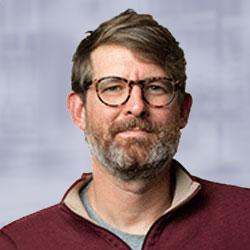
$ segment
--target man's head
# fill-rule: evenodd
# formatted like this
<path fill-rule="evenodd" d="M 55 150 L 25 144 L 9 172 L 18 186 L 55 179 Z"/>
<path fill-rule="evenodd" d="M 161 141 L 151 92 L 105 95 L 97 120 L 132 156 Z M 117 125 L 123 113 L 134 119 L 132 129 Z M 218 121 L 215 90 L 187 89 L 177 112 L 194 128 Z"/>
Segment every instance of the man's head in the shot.
<path fill-rule="evenodd" d="M 93 72 L 90 58 L 91 52 L 101 45 L 114 44 L 124 46 L 130 50 L 143 60 L 146 60 L 160 66 L 164 70 L 166 74 L 174 80 L 179 82 L 184 91 L 186 78 L 185 67 L 186 63 L 183 51 L 178 45 L 179 44 L 168 30 L 164 27 L 160 25 L 153 19 L 151 15 L 143 14 L 138 14 L 132 10 L 128 10 L 106 22 L 102 23 L 96 30 L 89 32 L 89 35 L 81 41 L 73 57 L 72 82 L 72 90 L 81 93 L 82 97 L 85 98 L 86 91 L 93 78 Z"/>
<path fill-rule="evenodd" d="M 177 43 L 168 30 L 159 25 L 148 15 L 139 15 L 132 11 L 127 11 L 103 24 L 89 36 L 82 41 L 78 47 L 73 59 L 72 86 L 73 91 L 68 98 L 68 107 L 76 124 L 85 132 L 86 138 L 90 146 L 94 162 L 101 166 L 113 175 L 125 180 L 148 179 L 155 177 L 166 170 L 177 149 L 180 135 L 180 129 L 186 125 L 192 101 L 191 96 L 185 93 L 185 61 L 183 51 L 179 48 Z"/>

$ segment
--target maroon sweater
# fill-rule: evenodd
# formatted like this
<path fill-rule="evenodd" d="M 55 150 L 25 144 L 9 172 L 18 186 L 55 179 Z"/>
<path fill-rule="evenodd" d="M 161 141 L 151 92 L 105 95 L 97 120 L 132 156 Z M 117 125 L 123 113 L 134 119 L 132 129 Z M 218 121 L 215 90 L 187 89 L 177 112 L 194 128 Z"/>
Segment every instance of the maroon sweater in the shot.
<path fill-rule="evenodd" d="M 250 189 L 215 183 L 196 178 L 202 188 L 179 206 L 172 211 L 164 215 L 155 222 L 147 233 L 142 249 L 154 249 L 159 250 L 163 249 L 200 250 L 212 249 L 217 250 L 231 250 L 250 249 Z M 130 249 L 123 241 L 108 231 L 83 218 L 75 213 L 62 202 L 61 203 L 25 217 L 2 228 L 0 232 L 0 250 L 12 250 L 16 249 L 23 250 L 63 250 L 68 249 L 77 250 L 87 249 L 106 250 L 115 249 L 126 250 Z"/>

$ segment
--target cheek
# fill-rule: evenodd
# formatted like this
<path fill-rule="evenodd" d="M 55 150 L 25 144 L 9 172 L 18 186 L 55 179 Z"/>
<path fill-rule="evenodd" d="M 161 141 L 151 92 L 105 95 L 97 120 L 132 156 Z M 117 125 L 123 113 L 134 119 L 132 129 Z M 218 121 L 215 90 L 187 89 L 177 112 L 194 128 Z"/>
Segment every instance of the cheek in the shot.
<path fill-rule="evenodd" d="M 95 114 L 96 119 L 97 123 L 99 123 L 100 126 L 108 126 L 112 124 L 116 119 L 117 115 L 118 116 L 117 112 L 113 111 L 112 108 L 100 107 L 96 107 L 93 114 Z"/>
<path fill-rule="evenodd" d="M 88 109 L 87 110 L 87 126 L 95 130 L 106 132 L 112 124 L 114 120 L 115 120 L 117 116 L 117 112 L 112 112 L 112 109 L 108 107 L 107 108 L 102 106 L 103 105 L 96 104 L 98 105 L 89 105 Z"/>
<path fill-rule="evenodd" d="M 151 119 L 152 117 L 152 121 L 166 125 L 170 124 L 174 122 L 178 122 L 180 118 L 180 111 L 178 107 L 174 105 L 169 107 L 157 110 L 154 110 L 157 112 L 152 112 Z"/>
<path fill-rule="evenodd" d="M 93 116 L 95 116 L 98 121 L 99 118 L 100 122 L 102 120 L 111 120 L 118 116 L 118 108 L 109 107 L 100 101 L 95 92 L 92 92 L 88 94 L 87 104 L 86 102 L 86 104 L 88 112 L 89 113 L 91 112 Z"/>
<path fill-rule="evenodd" d="M 157 109 L 152 111 L 151 113 L 151 117 L 152 121 L 158 122 L 161 123 L 166 123 L 172 120 L 172 111 L 171 113 L 169 109 L 162 108 L 164 109 Z"/>

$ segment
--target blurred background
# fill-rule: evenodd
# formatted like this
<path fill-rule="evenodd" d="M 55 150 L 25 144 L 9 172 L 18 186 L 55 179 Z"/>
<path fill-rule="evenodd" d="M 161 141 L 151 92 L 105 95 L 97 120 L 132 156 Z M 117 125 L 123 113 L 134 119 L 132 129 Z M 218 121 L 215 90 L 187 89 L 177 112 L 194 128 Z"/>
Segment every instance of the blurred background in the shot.
<path fill-rule="evenodd" d="M 182 140 L 176 157 L 192 174 L 215 181 L 249 187 L 250 177 L 250 128 L 250 48 L 250 1 L 246 0 L 188 0 L 157 0 L 153 1 L 143 0 L 129 0 L 125 1 L 109 0 L 74 0 L 68 1 L 20 0 L 0 0 L 0 207 L 0 227 L 22 216 L 60 201 L 68 186 L 84 172 L 90 171 L 90 161 L 89 152 L 82 133 L 73 124 L 67 111 L 65 102 L 67 93 L 70 89 L 71 58 L 74 51 L 86 31 L 95 29 L 100 23 L 131 7 L 139 12 L 150 13 L 163 25 L 170 29 L 185 51 L 188 64 L 187 69 L 188 78 L 187 89 L 193 95 L 194 101 L 192 112 L 188 126 L 183 132 Z"/>

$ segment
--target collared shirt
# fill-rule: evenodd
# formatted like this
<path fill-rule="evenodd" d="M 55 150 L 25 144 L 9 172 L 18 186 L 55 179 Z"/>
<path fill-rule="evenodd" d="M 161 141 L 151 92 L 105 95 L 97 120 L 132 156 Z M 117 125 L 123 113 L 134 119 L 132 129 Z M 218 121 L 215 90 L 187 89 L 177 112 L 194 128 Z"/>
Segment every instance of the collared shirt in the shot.
<path fill-rule="evenodd" d="M 178 163 L 174 161 L 176 181 L 173 200 L 171 205 L 153 224 L 147 233 L 142 248 L 144 250 L 150 250 L 154 249 L 161 250 L 175 249 L 190 250 L 209 250 L 213 249 L 228 250 L 244 250 L 249 248 L 250 244 L 250 190 L 246 188 L 242 188 L 230 185 L 221 184 L 190 176 L 185 169 Z M 72 249 L 77 250 L 81 250 L 85 249 L 90 250 L 127 250 L 131 249 L 125 242 L 111 232 L 98 225 L 88 217 L 80 198 L 79 192 L 86 184 L 91 177 L 91 174 L 84 174 L 82 178 L 75 182 L 69 189 L 60 203 L 22 218 L 7 225 L 0 230 L 0 249 L 9 250 L 67 250 Z"/>
<path fill-rule="evenodd" d="M 183 204 L 187 202 L 200 190 L 201 186 L 198 182 L 194 180 L 188 172 L 179 164 L 175 161 L 173 161 L 173 167 L 175 179 L 175 187 L 172 201 L 171 205 L 163 214 L 169 213 L 179 207 Z M 79 194 L 81 190 L 92 178 L 92 174 L 83 174 L 81 181 L 75 183 L 68 192 L 63 199 L 63 203 L 73 212 L 84 218 L 89 220 L 94 223 L 95 223 L 88 215 L 87 211 L 84 207 L 81 199 Z"/>

